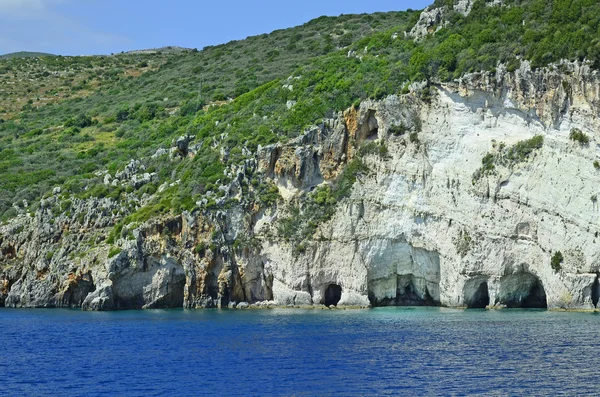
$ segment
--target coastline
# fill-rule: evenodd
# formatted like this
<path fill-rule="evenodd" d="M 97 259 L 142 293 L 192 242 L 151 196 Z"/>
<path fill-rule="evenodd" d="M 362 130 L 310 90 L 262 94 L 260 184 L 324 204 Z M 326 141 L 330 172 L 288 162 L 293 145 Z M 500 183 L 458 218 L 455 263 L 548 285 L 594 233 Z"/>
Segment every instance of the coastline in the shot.
<path fill-rule="evenodd" d="M 356 306 L 348 306 L 302 305 L 282 305 L 260 302 L 255 304 L 243 305 L 240 308 L 238 305 L 225 307 L 200 307 L 194 308 L 176 307 L 154 308 L 119 309 L 99 311 L 87 310 L 82 310 L 81 307 L 58 307 L 54 306 L 22 307 L 0 307 L 0 311 L 4 310 L 26 310 L 30 311 L 41 310 L 67 310 L 87 312 L 139 312 L 169 310 L 203 311 L 207 310 L 234 311 L 260 311 L 280 309 L 323 311 L 329 310 L 334 311 L 352 311 L 378 309 L 384 308 L 409 309 L 444 309 L 457 310 L 469 312 L 494 311 L 521 311 L 526 312 L 530 311 L 539 312 L 544 311 L 553 312 L 576 313 L 600 313 L 600 308 L 589 309 L 577 308 L 511 308 L 500 306 L 488 306 L 484 308 L 469 308 L 465 306 Z"/>

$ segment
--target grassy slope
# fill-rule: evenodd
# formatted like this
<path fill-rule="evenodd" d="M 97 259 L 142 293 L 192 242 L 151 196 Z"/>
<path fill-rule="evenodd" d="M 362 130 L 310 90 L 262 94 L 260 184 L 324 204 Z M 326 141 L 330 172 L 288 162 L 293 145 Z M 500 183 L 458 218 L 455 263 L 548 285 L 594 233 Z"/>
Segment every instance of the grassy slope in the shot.
<path fill-rule="evenodd" d="M 124 55 L 112 57 L 108 56 L 90 57 L 68 57 L 56 56 L 21 58 L 10 58 L 0 61 L 0 109 L 0 119 L 8 120 L 19 116 L 20 111 L 24 115 L 48 104 L 55 104 L 70 99 L 89 96 L 101 87 L 127 76 L 138 76 L 150 70 L 156 69 L 165 63 L 169 57 L 165 55 L 156 56 L 140 55 Z"/>
<path fill-rule="evenodd" d="M 77 193 L 82 186 L 96 184 L 92 172 L 99 169 L 115 170 L 122 167 L 129 159 L 147 156 L 162 144 L 168 145 L 172 138 L 193 128 L 193 115 L 206 102 L 239 96 L 275 79 L 287 77 L 293 70 L 317 57 L 335 52 L 355 40 L 402 23 L 406 18 L 405 13 L 381 13 L 372 15 L 348 15 L 335 18 L 322 17 L 301 26 L 205 49 L 199 52 L 143 54 L 124 54 L 108 57 L 57 57 L 7 60 L 0 62 L 0 80 L 5 82 L 5 102 L 0 104 L 0 147 L 0 216 L 13 216 L 12 203 L 24 200 L 34 201 L 54 186 L 66 183 Z M 68 121 L 86 115 L 94 119 L 93 125 Z M 176 116 L 169 115 L 179 109 Z"/>

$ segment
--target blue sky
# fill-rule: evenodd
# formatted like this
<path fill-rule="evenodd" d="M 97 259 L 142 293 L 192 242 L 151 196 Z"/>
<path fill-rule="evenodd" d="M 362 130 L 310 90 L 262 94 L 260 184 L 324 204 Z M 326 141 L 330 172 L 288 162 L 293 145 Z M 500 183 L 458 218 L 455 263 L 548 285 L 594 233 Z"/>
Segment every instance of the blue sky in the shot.
<path fill-rule="evenodd" d="M 277 0 L 209 0 L 0 0 L 0 54 L 24 50 L 46 52 L 65 55 L 106 54 L 137 49 L 150 48 L 172 45 L 201 49 L 205 46 L 218 44 L 301 24 L 322 15 L 331 15 L 412 9 L 422 9 L 434 0 L 304 0 L 287 1 Z"/>

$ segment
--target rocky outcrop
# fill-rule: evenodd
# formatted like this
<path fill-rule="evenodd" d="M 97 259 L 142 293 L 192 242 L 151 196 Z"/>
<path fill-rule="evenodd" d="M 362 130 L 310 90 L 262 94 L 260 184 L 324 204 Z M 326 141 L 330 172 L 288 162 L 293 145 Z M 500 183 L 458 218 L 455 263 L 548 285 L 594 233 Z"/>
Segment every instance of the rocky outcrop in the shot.
<path fill-rule="evenodd" d="M 470 13 L 475 2 L 474 0 L 455 0 L 453 7 L 444 6 L 440 7 L 432 6 L 428 7 L 421 13 L 418 21 L 408 34 L 411 37 L 418 41 L 422 40 L 428 35 L 436 32 L 445 27 L 450 22 L 448 17 L 452 12 L 456 12 L 466 16 Z M 487 0 L 485 4 L 488 7 L 503 6 L 505 1 L 501 0 Z"/>
<path fill-rule="evenodd" d="M 564 62 L 543 70 L 532 70 L 525 61 L 517 71 L 509 72 L 501 64 L 495 73 L 472 74 L 452 83 L 433 84 L 431 101 L 425 103 L 415 94 L 388 97 L 380 101 L 367 101 L 312 128 L 292 142 L 262 147 L 238 169 L 225 171 L 232 177 L 219 207 L 173 216 L 160 216 L 140 224 L 124 225 L 111 243 L 109 235 L 126 213 L 123 203 L 110 199 L 77 200 L 55 193 L 32 215 L 23 214 L 0 228 L 0 305 L 15 307 L 82 307 L 88 310 L 175 307 L 219 307 L 335 305 L 342 306 L 421 305 L 481 308 L 489 306 L 502 307 L 594 309 L 600 297 L 598 186 L 600 175 L 593 163 L 598 159 L 600 78 L 587 64 Z M 289 216 L 310 219 L 309 206 L 299 206 L 318 190 L 334 183 L 348 164 L 359 157 L 366 170 L 358 174 L 348 196 L 336 202 L 330 215 L 313 226 L 301 242 L 285 237 L 277 227 Z M 276 185 L 282 197 L 276 205 L 251 201 L 245 193 L 251 177 Z M 524 155 L 512 149 L 536 136 L 544 139 Z M 580 131 L 591 139 L 588 145 L 570 139 L 571 130 Z M 135 176 L 143 167 L 134 162 L 126 171 Z M 564 261 L 553 264 L 551 258 L 560 250 Z M 128 206 L 140 208 L 145 203 L 132 201 Z M 492 164 L 482 159 L 505 159 Z M 368 147 L 385 148 L 369 152 Z"/>

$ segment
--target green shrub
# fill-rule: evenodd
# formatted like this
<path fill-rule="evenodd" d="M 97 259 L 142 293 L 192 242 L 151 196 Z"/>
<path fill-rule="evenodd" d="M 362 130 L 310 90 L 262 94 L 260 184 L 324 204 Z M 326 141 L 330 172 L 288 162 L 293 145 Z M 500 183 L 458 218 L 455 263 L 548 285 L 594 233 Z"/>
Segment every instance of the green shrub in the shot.
<path fill-rule="evenodd" d="M 381 159 L 385 159 L 389 157 L 389 151 L 385 142 L 386 141 L 372 141 L 365 143 L 359 147 L 358 152 L 359 156 L 363 157 L 367 155 L 378 155 Z"/>
<path fill-rule="evenodd" d="M 555 272 L 559 272 L 562 268 L 562 264 L 564 260 L 562 253 L 560 251 L 556 251 L 553 255 L 551 259 L 551 263 L 550 264 L 552 268 Z"/>
<path fill-rule="evenodd" d="M 314 201 L 317 205 L 324 206 L 331 205 L 335 204 L 336 200 L 333 196 L 331 187 L 328 185 L 323 186 L 319 186 L 314 192 Z"/>
<path fill-rule="evenodd" d="M 194 251 L 197 255 L 202 256 L 203 256 L 205 252 L 208 247 L 206 243 L 204 242 L 200 242 L 195 246 Z"/>
<path fill-rule="evenodd" d="M 361 159 L 356 157 L 348 163 L 338 178 L 336 179 L 333 192 L 334 197 L 338 201 L 349 196 L 352 188 L 355 182 L 358 175 L 366 171 L 367 169 Z"/>
<path fill-rule="evenodd" d="M 573 128 L 570 133 L 569 138 L 574 141 L 578 142 L 582 145 L 588 145 L 590 141 L 590 138 L 580 130 L 576 128 Z"/>
<path fill-rule="evenodd" d="M 180 115 L 185 116 L 190 115 L 194 115 L 205 106 L 205 101 L 204 101 L 200 99 L 194 99 L 196 100 L 191 100 L 186 102 L 181 106 L 179 111 Z"/>
<path fill-rule="evenodd" d="M 409 130 L 402 124 L 398 125 L 394 125 L 390 126 L 389 130 L 389 134 L 390 133 L 396 136 L 400 136 L 406 133 Z"/>
<path fill-rule="evenodd" d="M 91 126 L 93 123 L 92 118 L 88 115 L 84 114 L 80 114 L 73 118 L 69 119 L 64 123 L 65 127 L 72 127 L 85 128 Z"/>
<path fill-rule="evenodd" d="M 108 257 L 111 258 L 116 256 L 122 252 L 122 249 L 119 247 L 111 247 L 108 254 Z"/>
<path fill-rule="evenodd" d="M 299 243 L 293 248 L 295 248 L 295 252 L 301 254 L 306 252 L 306 244 L 304 243 Z"/>
<path fill-rule="evenodd" d="M 111 245 L 115 243 L 116 239 L 120 236 L 122 231 L 125 224 L 124 220 L 122 220 L 114 226 L 109 235 L 107 238 L 106 243 Z"/>
<path fill-rule="evenodd" d="M 487 153 L 482 159 L 482 166 L 473 173 L 472 180 L 473 184 L 483 177 L 493 174 L 497 166 L 500 165 L 511 168 L 520 163 L 527 161 L 534 152 L 542 148 L 544 140 L 542 135 L 538 135 L 530 139 L 522 141 L 508 148 L 501 144 L 497 154 Z"/>
<path fill-rule="evenodd" d="M 544 140 L 542 135 L 537 135 L 530 139 L 519 142 L 515 145 L 509 148 L 504 156 L 503 155 L 502 162 L 506 165 L 511 167 L 519 163 L 526 161 L 533 152 L 542 148 Z"/>
<path fill-rule="evenodd" d="M 275 204 L 281 197 L 279 190 L 275 184 L 266 182 L 262 182 L 258 188 L 258 196 L 260 203 L 264 204 L 265 206 L 269 207 Z"/>

